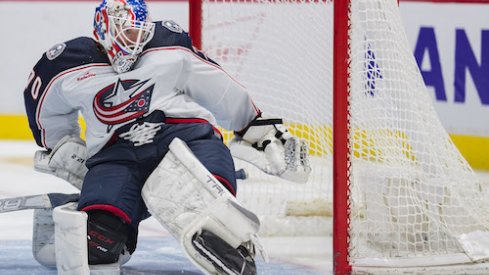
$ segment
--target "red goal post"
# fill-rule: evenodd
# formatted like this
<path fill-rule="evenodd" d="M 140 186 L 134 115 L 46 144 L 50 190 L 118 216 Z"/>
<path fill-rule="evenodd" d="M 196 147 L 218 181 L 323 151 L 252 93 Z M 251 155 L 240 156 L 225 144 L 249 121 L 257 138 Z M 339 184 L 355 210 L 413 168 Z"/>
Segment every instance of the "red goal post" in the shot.
<path fill-rule="evenodd" d="M 189 32 L 192 38 L 194 46 L 200 49 L 202 48 L 202 0 L 189 0 Z"/>
<path fill-rule="evenodd" d="M 350 1 L 334 1 L 334 23 L 333 46 L 334 55 L 333 60 L 334 64 L 333 83 L 333 193 L 333 265 L 335 274 L 339 275 L 351 273 L 351 266 L 348 260 L 349 241 L 348 230 L 344 230 L 349 227 L 349 203 L 348 199 L 349 191 L 349 116 L 348 108 L 349 84 L 349 50 L 348 52 L 349 38 L 348 32 L 349 24 L 349 11 Z"/>

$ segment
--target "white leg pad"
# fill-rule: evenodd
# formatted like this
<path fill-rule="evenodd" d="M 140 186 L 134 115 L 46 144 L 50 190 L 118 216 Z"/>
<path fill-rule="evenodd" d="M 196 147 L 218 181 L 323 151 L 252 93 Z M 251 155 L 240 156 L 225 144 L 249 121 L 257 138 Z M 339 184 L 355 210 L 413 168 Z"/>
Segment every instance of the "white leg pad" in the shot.
<path fill-rule="evenodd" d="M 57 266 L 56 265 L 54 235 L 55 234 L 54 223 L 52 215 L 53 209 L 35 209 L 33 219 L 33 228 L 32 249 L 33 255 L 37 262 L 46 267 L 52 268 Z"/>
<path fill-rule="evenodd" d="M 53 212 L 53 217 L 55 224 L 55 237 L 56 263 L 58 274 L 64 275 L 73 274 L 89 274 L 87 239 L 87 214 L 76 210 L 77 203 L 69 203 L 55 208 Z"/>
<path fill-rule="evenodd" d="M 201 229 L 209 230 L 235 248 L 248 241 L 258 241 L 257 233 L 259 229 L 259 220 L 254 214 L 241 207 L 235 198 L 200 162 L 182 140 L 175 138 L 169 146 L 169 151 L 145 183 L 142 192 L 142 196 L 151 214 L 180 241 L 191 260 L 207 273 L 216 273 L 215 269 L 210 262 L 201 256 L 191 245 L 191 237 Z"/>
<path fill-rule="evenodd" d="M 120 260 L 118 263 L 99 265 L 88 265 L 87 229 L 87 222 L 88 216 L 85 212 L 77 211 L 77 203 L 69 203 L 55 208 L 53 212 L 53 218 L 55 226 L 55 243 L 56 265 L 58 274 L 63 275 L 120 275 Z"/>

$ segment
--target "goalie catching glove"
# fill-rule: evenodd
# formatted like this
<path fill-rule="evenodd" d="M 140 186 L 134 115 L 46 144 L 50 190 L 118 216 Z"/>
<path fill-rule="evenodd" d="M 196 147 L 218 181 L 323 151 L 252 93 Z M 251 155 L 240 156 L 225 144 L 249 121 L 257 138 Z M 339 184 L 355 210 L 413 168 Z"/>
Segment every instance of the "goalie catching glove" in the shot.
<path fill-rule="evenodd" d="M 304 183 L 308 180 L 311 170 L 308 158 L 308 148 L 305 142 L 292 135 L 283 124 L 282 119 L 257 117 L 243 131 L 235 132 L 235 136 L 231 141 L 229 147 L 233 156 L 239 159 L 249 162 L 268 174 L 274 175 L 291 181 Z"/>
<path fill-rule="evenodd" d="M 51 152 L 43 150 L 36 151 L 34 158 L 34 169 L 37 171 L 54 175 L 67 181 L 80 190 L 82 186 L 85 175 L 88 170 L 85 164 L 87 157 L 87 152 L 85 142 L 78 137 L 70 136 L 65 136 L 59 141 Z"/>

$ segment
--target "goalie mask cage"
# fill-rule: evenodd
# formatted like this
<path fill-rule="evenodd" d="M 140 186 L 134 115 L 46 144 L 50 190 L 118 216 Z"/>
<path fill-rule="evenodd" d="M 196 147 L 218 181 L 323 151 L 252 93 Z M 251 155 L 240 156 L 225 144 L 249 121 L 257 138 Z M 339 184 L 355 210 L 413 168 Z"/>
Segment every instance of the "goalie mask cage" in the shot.
<path fill-rule="evenodd" d="M 453 144 L 437 117 L 403 29 L 397 0 L 358 0 L 344 1 L 314 0 L 242 0 L 190 0 L 190 31 L 196 45 L 217 61 L 227 72 L 247 87 L 259 108 L 272 115 L 283 118 L 292 133 L 308 141 L 313 173 L 306 184 L 292 183 L 252 170 L 248 180 L 239 183 L 238 197 L 245 206 L 259 215 L 262 222 L 262 235 L 294 235 L 333 234 L 334 269 L 336 274 L 360 273 L 385 274 L 413 273 L 420 274 L 489 274 L 489 197 L 472 170 Z M 332 232 L 330 216 L 334 216 Z M 237 161 L 236 166 L 247 165 Z"/>

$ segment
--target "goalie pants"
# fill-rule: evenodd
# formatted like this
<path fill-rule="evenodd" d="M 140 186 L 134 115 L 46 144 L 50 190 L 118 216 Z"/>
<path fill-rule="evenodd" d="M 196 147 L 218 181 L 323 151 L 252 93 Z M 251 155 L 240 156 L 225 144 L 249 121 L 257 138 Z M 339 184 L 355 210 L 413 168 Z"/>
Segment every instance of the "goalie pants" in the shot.
<path fill-rule="evenodd" d="M 142 219 L 148 218 L 149 214 L 141 196 L 141 190 L 146 180 L 168 151 L 169 144 L 176 137 L 183 139 L 197 158 L 231 193 L 236 194 L 236 181 L 234 164 L 229 150 L 220 138 L 216 136 L 213 127 L 207 123 L 183 123 L 179 124 L 163 124 L 151 143 L 140 146 L 134 146 L 132 142 L 119 138 L 115 143 L 99 152 L 86 161 L 89 170 L 85 177 L 78 208 L 78 210 L 86 211 L 98 209 L 108 211 L 124 219 L 137 233 L 137 227 Z"/>

